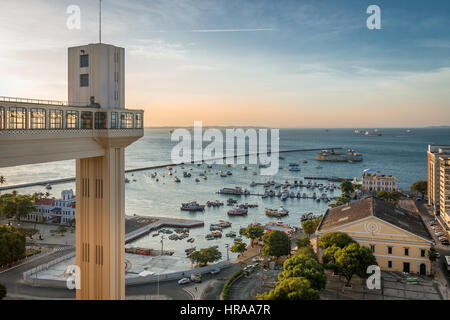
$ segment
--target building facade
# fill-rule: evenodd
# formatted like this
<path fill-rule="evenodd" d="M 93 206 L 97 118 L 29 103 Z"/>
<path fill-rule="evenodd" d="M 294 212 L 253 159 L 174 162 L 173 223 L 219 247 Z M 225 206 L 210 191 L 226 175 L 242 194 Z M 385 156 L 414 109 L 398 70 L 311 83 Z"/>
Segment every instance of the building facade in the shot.
<path fill-rule="evenodd" d="M 35 205 L 37 210 L 26 217 L 26 220 L 30 222 L 45 222 L 58 224 L 65 225 L 72 224 L 75 218 L 76 214 L 76 199 L 73 190 L 65 190 L 61 192 L 61 198 L 59 199 L 41 198 Z"/>
<path fill-rule="evenodd" d="M 362 179 L 362 190 L 367 193 L 377 193 L 381 191 L 398 191 L 397 180 L 395 176 L 389 175 L 385 175 L 379 172 L 374 170 L 368 169 L 363 172 Z"/>
<path fill-rule="evenodd" d="M 440 214 L 442 220 L 446 225 L 448 231 L 450 228 L 450 156 L 440 156 L 439 159 L 439 166 L 440 170 L 439 181 L 439 196 L 440 202 L 439 200 Z"/>
<path fill-rule="evenodd" d="M 327 233 L 334 232 L 343 232 L 348 234 L 361 245 L 371 248 L 381 270 L 426 275 L 430 274 L 431 268 L 428 252 L 433 244 L 433 240 L 420 216 L 394 206 L 373 196 L 353 203 L 328 210 L 317 230 L 314 238 L 313 245 L 321 260 L 323 253 L 318 244 L 320 237 Z"/>
<path fill-rule="evenodd" d="M 440 158 L 444 159 L 450 157 L 450 145 L 429 145 L 427 155 L 428 161 L 428 204 L 432 206 L 434 210 L 436 216 L 441 216 L 441 186 L 440 188 L 441 180 L 441 170 L 440 166 L 441 162 Z M 445 181 L 445 173 L 442 180 Z M 445 164 L 445 160 L 443 160 L 442 164 Z"/>

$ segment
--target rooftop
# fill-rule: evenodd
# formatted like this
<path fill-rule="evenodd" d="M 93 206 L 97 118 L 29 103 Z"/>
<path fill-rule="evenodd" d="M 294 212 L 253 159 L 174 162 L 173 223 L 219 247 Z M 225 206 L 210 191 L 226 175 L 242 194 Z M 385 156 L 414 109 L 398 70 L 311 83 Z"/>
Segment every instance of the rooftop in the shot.
<path fill-rule="evenodd" d="M 432 241 L 432 238 L 419 215 L 397 207 L 385 201 L 378 199 L 375 197 L 370 197 L 354 202 L 349 205 L 341 206 L 328 210 L 318 228 L 318 231 L 323 231 L 335 228 L 342 225 L 357 221 L 370 216 L 376 217 L 409 232 L 414 234 L 427 240 Z"/>

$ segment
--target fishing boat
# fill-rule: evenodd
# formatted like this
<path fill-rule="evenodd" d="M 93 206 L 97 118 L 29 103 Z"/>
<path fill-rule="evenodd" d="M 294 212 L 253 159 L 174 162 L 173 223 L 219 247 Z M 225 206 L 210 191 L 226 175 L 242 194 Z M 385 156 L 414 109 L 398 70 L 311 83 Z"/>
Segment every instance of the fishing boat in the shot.
<path fill-rule="evenodd" d="M 245 209 L 242 208 L 237 207 L 233 209 L 227 212 L 229 213 L 226 213 L 230 216 L 243 216 L 247 215 L 248 211 L 249 210 Z"/>
<path fill-rule="evenodd" d="M 174 182 L 179 183 L 182 181 L 177 177 L 176 176 L 173 180 Z"/>
<path fill-rule="evenodd" d="M 248 169 L 246 165 L 243 165 L 242 168 L 243 170 L 247 170 Z"/>
<path fill-rule="evenodd" d="M 289 171 L 293 172 L 297 172 L 301 171 L 300 168 L 296 167 L 291 167 L 290 166 Z"/>
<path fill-rule="evenodd" d="M 237 235 L 235 231 L 231 231 L 229 232 L 224 236 L 231 238 L 235 238 Z"/>
<path fill-rule="evenodd" d="M 194 238 L 190 238 L 186 240 L 188 241 L 186 242 L 192 243 L 196 240 Z"/>
<path fill-rule="evenodd" d="M 205 210 L 205 206 L 203 205 L 199 205 L 196 201 L 192 201 L 194 202 L 184 203 L 181 206 L 181 210 L 186 211 L 203 211 Z"/>
<path fill-rule="evenodd" d="M 307 164 L 309 162 L 306 160 L 302 160 L 302 163 Z"/>
<path fill-rule="evenodd" d="M 265 210 L 265 214 L 270 217 L 283 217 L 288 215 L 289 213 L 290 212 L 283 207 L 279 207 L 281 208 L 277 210 L 269 209 L 267 209 Z"/>
<path fill-rule="evenodd" d="M 376 132 L 376 131 L 372 133 L 371 133 L 368 131 L 366 131 L 365 134 L 365 136 L 375 137 L 382 136 L 382 134 Z"/>
<path fill-rule="evenodd" d="M 283 192 L 281 196 L 281 200 L 283 201 L 287 199 L 289 196 L 288 192 Z"/>

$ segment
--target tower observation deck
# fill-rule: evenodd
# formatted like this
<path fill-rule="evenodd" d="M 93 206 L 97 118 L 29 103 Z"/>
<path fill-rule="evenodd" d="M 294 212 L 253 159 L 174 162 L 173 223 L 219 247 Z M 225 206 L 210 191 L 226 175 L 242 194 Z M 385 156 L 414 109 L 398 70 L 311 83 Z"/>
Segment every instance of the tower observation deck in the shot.
<path fill-rule="evenodd" d="M 68 102 L 4 97 L 0 97 L 0 168 L 65 160 L 76 159 L 76 263 L 79 268 L 80 287 L 77 291 L 77 300 L 125 299 L 125 263 L 124 259 L 125 215 L 124 169 L 125 160 L 124 149 L 144 135 L 143 110 L 133 110 L 125 109 L 124 49 L 101 43 L 69 48 L 69 57 Z"/>

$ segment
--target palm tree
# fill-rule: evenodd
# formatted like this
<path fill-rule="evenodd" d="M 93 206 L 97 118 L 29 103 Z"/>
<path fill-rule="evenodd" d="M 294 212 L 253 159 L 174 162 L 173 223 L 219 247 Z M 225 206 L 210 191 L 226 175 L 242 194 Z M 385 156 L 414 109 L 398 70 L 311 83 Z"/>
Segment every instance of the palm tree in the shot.
<path fill-rule="evenodd" d="M 0 176 L 0 186 L 4 184 L 5 182 L 6 184 L 6 180 L 4 176 Z"/>

